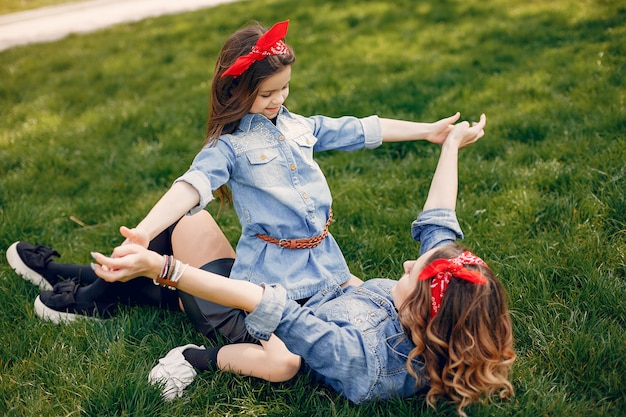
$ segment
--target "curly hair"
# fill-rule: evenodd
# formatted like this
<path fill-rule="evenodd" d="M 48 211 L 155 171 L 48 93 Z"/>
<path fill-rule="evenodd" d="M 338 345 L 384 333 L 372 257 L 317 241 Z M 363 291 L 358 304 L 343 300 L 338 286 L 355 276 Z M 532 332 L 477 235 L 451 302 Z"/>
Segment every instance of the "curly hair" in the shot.
<path fill-rule="evenodd" d="M 399 309 L 400 320 L 415 345 L 408 358 L 407 365 L 409 372 L 418 380 L 418 374 L 410 365 L 412 359 L 421 356 L 425 364 L 425 375 L 430 385 L 426 395 L 427 404 L 434 408 L 438 398 L 447 398 L 455 404 L 460 415 L 465 416 L 464 407 L 484 397 L 490 398 L 496 393 L 503 399 L 514 395 L 513 387 L 508 378 L 509 371 L 516 357 L 513 347 L 512 324 L 506 303 L 504 288 L 487 266 L 467 265 L 468 269 L 478 269 L 489 282 L 485 285 L 477 285 L 461 279 L 451 279 L 436 317 L 430 318 L 430 280 L 419 281 L 415 289 Z M 455 243 L 443 246 L 432 253 L 426 264 L 438 259 L 449 259 L 458 255 L 466 249 Z"/>
<path fill-rule="evenodd" d="M 222 134 L 232 133 L 238 128 L 240 120 L 249 112 L 256 98 L 261 83 L 268 78 L 295 62 L 295 56 L 292 48 L 288 45 L 289 54 L 268 56 L 262 60 L 254 62 L 244 73 L 237 77 L 227 76 L 222 78 L 222 74 L 241 56 L 248 54 L 259 39 L 268 29 L 256 22 L 238 30 L 229 37 L 223 46 L 217 59 L 213 76 L 205 146 L 214 144 Z M 216 191 L 223 203 L 231 201 L 230 192 L 227 187 L 223 186 Z"/>

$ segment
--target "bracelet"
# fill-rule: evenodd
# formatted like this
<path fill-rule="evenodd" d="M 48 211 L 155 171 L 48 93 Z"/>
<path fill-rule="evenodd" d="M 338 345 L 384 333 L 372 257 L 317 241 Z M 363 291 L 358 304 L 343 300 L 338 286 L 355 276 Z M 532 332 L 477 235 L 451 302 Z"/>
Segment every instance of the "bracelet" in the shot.
<path fill-rule="evenodd" d="M 172 256 L 168 255 L 163 255 L 164 259 L 164 263 L 160 273 L 153 281 L 155 285 L 160 285 L 169 289 L 175 290 L 180 279 L 188 266 L 188 264 L 183 263 Z"/>
<path fill-rule="evenodd" d="M 169 256 L 167 255 L 163 255 L 164 259 L 164 261 L 163 266 L 159 275 L 158 276 L 159 278 L 163 278 L 167 276 L 169 265 L 169 259 L 168 261 Z"/>
<path fill-rule="evenodd" d="M 171 281 L 177 285 L 178 282 L 182 276 L 188 266 L 189 265 L 178 260 L 176 260 L 175 266 L 172 273 Z"/>

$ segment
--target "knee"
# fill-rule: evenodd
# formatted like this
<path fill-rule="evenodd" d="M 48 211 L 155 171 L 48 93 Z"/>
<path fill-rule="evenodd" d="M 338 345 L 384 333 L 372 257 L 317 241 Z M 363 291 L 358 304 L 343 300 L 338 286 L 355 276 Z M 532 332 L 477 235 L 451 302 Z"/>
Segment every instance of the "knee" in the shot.
<path fill-rule="evenodd" d="M 296 376 L 300 369 L 302 360 L 300 356 L 287 352 L 280 355 L 275 355 L 272 359 L 272 371 L 268 381 L 273 382 L 284 382 L 289 380 Z"/>

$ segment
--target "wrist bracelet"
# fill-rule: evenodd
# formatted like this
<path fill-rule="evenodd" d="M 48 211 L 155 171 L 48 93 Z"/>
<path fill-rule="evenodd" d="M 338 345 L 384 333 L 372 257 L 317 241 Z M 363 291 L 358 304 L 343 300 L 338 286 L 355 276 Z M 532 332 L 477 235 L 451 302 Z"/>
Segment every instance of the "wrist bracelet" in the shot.
<path fill-rule="evenodd" d="M 188 266 L 188 264 L 183 263 L 170 255 L 163 255 L 164 259 L 164 264 L 161 270 L 161 272 L 153 281 L 155 285 L 160 285 L 169 289 L 175 290 L 182 275 Z"/>
<path fill-rule="evenodd" d="M 163 255 L 164 261 L 163 266 L 159 275 L 157 276 L 160 278 L 162 278 L 166 276 L 168 271 L 167 272 L 168 264 L 168 255 Z"/>

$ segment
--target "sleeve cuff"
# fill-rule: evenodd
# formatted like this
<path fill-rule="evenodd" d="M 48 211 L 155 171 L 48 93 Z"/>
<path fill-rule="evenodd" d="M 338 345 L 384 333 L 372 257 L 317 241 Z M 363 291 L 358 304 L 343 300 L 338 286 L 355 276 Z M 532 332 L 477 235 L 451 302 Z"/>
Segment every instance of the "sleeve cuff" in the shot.
<path fill-rule="evenodd" d="M 189 184 L 196 189 L 200 197 L 198 205 L 189 210 L 188 214 L 192 215 L 205 208 L 209 202 L 211 202 L 214 198 L 212 193 L 211 184 L 207 177 L 198 170 L 192 170 L 187 172 L 173 182 L 183 181 Z"/>
<path fill-rule="evenodd" d="M 363 127 L 365 139 L 364 146 L 367 149 L 373 149 L 379 147 L 382 143 L 382 130 L 378 116 L 374 115 L 364 118 L 360 119 Z"/>
<path fill-rule="evenodd" d="M 414 240 L 421 242 L 420 252 L 423 253 L 435 247 L 464 238 L 462 231 L 457 219 L 455 210 L 442 208 L 437 208 L 424 211 L 419 214 L 417 219 L 412 224 L 412 233 Z"/>
<path fill-rule="evenodd" d="M 245 320 L 246 328 L 249 334 L 258 339 L 267 341 L 271 335 L 276 329 L 280 323 L 287 301 L 287 294 L 285 288 L 279 285 L 274 285 L 260 284 L 265 289 L 260 303 L 255 310 L 248 314 Z"/>

